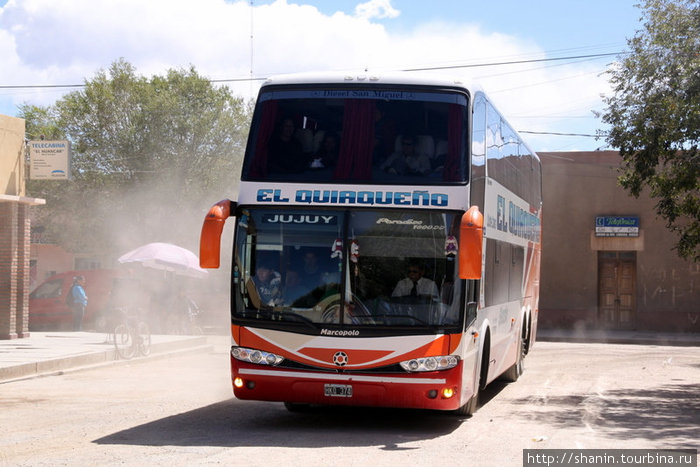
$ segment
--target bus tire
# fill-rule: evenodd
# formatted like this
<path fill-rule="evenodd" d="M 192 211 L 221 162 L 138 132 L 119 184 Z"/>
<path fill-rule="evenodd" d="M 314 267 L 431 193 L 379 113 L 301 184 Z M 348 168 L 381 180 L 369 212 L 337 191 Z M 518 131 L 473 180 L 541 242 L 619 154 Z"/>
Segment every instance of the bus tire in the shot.
<path fill-rule="evenodd" d="M 455 414 L 461 416 L 472 416 L 477 410 L 479 403 L 479 393 L 486 387 L 486 383 L 488 372 L 490 349 L 490 335 L 487 329 L 485 334 L 484 345 L 479 374 L 479 380 L 475 392 L 469 400 L 461 407 L 455 410 Z"/>
<path fill-rule="evenodd" d="M 524 370 L 524 360 L 527 348 L 527 341 L 525 327 L 521 332 L 520 337 L 518 341 L 518 345 L 516 361 L 513 365 L 504 372 L 501 379 L 507 382 L 516 382 Z"/>
<path fill-rule="evenodd" d="M 527 332 L 526 344 L 525 348 L 524 355 L 528 355 L 529 352 L 532 344 L 532 318 L 531 313 L 528 313 L 527 318 L 527 323 L 526 334 Z"/>
<path fill-rule="evenodd" d="M 466 404 L 455 410 L 455 414 L 461 416 L 472 416 L 476 412 L 478 405 L 479 394 L 480 390 L 476 390 L 478 391 L 468 400 Z"/>

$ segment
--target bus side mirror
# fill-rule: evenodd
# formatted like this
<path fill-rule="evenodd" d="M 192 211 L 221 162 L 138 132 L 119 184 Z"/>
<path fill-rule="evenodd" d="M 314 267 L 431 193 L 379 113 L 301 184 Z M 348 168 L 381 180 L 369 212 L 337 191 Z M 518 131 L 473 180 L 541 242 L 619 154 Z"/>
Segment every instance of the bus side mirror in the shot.
<path fill-rule="evenodd" d="M 220 243 L 222 233 L 226 219 L 235 213 L 236 203 L 227 199 L 219 202 L 212 206 L 205 217 L 202 228 L 200 239 L 200 256 L 199 254 L 200 267 L 205 268 L 218 268 L 220 264 Z"/>
<path fill-rule="evenodd" d="M 483 226 L 483 214 L 479 210 L 477 206 L 472 206 L 462 217 L 460 227 L 459 254 L 459 277 L 463 279 L 480 280 L 482 273 Z"/>

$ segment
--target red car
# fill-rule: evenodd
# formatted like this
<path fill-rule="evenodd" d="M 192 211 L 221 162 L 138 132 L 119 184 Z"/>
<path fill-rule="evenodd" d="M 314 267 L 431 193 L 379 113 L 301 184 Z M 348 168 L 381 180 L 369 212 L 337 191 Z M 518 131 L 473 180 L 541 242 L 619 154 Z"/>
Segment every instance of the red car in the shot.
<path fill-rule="evenodd" d="M 114 282 L 118 275 L 118 271 L 105 269 L 97 269 L 93 270 L 77 270 L 56 274 L 50 277 L 36 288 L 29 296 L 29 331 L 48 330 L 68 330 L 72 329 L 73 318 L 72 311 L 66 303 L 66 296 L 72 285 L 74 276 L 82 275 L 86 280 L 84 288 L 88 299 L 88 303 L 83 321 L 84 329 L 99 327 L 96 320 L 109 301 Z"/>

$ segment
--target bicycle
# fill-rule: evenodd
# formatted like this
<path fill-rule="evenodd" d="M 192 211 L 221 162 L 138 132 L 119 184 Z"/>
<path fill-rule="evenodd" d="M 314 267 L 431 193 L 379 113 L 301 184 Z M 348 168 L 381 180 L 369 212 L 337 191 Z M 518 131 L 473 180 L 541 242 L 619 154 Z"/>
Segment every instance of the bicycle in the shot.
<path fill-rule="evenodd" d="M 137 315 L 128 314 L 122 310 L 119 310 L 122 316 L 122 320 L 114 327 L 113 338 L 115 349 L 120 358 L 127 359 L 131 359 L 137 354 L 145 356 L 150 355 L 151 345 L 151 336 L 150 329 L 147 323 L 139 319 Z"/>
<path fill-rule="evenodd" d="M 166 334 L 189 335 L 203 335 L 203 331 L 199 324 L 199 318 L 201 311 L 195 302 L 191 299 L 185 297 L 187 309 L 175 309 L 166 317 L 164 327 Z"/>

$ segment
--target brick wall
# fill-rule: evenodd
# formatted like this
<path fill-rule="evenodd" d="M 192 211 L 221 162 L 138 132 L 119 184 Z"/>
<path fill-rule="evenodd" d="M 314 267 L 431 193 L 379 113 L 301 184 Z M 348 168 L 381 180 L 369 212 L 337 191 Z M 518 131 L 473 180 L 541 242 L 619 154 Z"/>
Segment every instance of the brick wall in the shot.
<path fill-rule="evenodd" d="M 0 339 L 10 339 L 17 338 L 17 293 L 18 245 L 18 219 L 19 203 L 9 202 L 0 202 Z"/>
<path fill-rule="evenodd" d="M 20 338 L 29 336 L 29 299 L 28 295 L 30 291 L 30 275 L 31 231 L 30 206 L 22 203 L 18 208 L 17 226 L 18 230 L 17 245 L 18 257 L 16 308 L 16 333 Z"/>
<path fill-rule="evenodd" d="M 11 339 L 29 336 L 29 312 L 28 297 L 30 283 L 29 279 L 30 241 L 30 228 L 29 205 L 11 201 L 0 201 L 0 339 Z"/>

